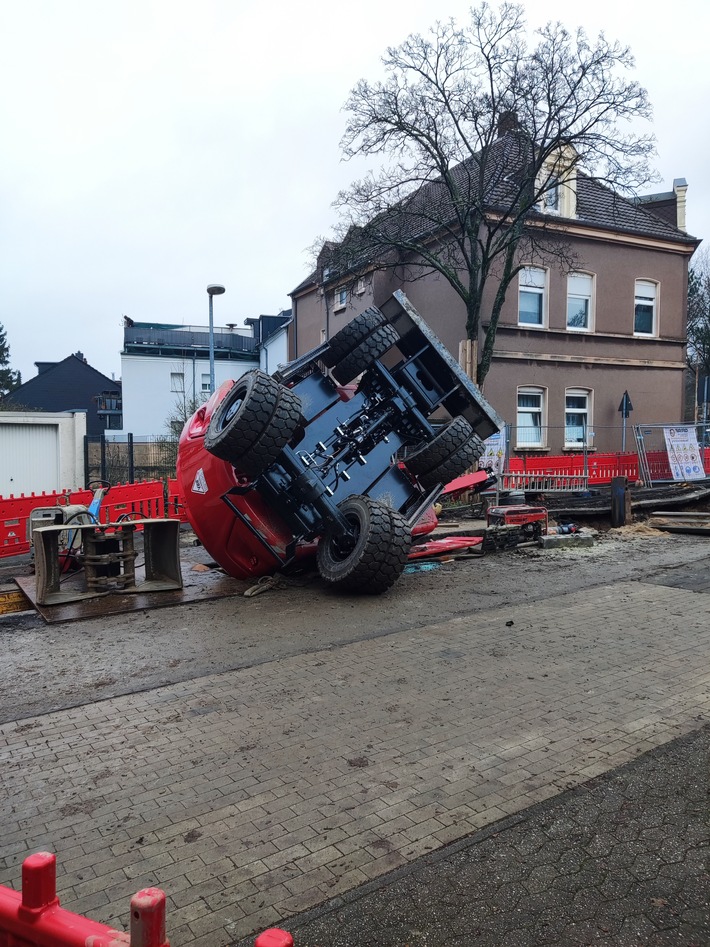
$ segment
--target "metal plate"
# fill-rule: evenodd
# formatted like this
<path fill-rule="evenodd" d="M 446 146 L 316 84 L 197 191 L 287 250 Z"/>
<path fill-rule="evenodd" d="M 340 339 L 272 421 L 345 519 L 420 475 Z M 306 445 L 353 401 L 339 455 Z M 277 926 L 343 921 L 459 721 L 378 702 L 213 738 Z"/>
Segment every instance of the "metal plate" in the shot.
<path fill-rule="evenodd" d="M 234 579 L 225 575 L 221 570 L 211 569 L 207 572 L 183 572 L 183 589 L 156 592 L 122 593 L 111 593 L 90 599 L 57 605 L 37 605 L 35 577 L 18 577 L 14 580 L 46 622 L 51 624 L 119 614 L 148 609 L 186 604 L 242 594 L 254 582 Z"/>

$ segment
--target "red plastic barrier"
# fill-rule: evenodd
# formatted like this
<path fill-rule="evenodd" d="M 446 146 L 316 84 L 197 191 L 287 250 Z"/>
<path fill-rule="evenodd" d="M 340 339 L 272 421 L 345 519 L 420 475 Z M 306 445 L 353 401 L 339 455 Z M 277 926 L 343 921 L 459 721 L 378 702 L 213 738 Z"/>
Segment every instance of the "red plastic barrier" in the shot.
<path fill-rule="evenodd" d="M 188 522 L 187 515 L 183 499 L 179 489 L 179 483 L 177 479 L 169 478 L 167 484 L 168 497 L 167 502 L 167 515 L 171 518 L 176 518 L 183 522 Z"/>
<path fill-rule="evenodd" d="M 130 934 L 117 931 L 107 926 L 61 908 L 56 893 L 56 855 L 42 851 L 25 859 L 22 868 L 22 889 L 21 893 L 0 885 L 0 943 L 20 947 L 129 947 L 170 947 L 165 932 L 165 894 L 158 888 L 148 888 L 138 892 L 130 901 Z"/>
<path fill-rule="evenodd" d="M 35 508 L 71 504 L 82 504 L 88 506 L 93 498 L 93 492 L 89 490 L 70 491 L 13 496 L 6 498 L 0 497 L 0 557 L 14 556 L 29 552 L 30 544 L 27 538 L 27 520 Z M 126 514 L 133 514 L 142 518 L 161 518 L 166 516 L 163 480 L 113 485 L 102 501 L 99 517 L 101 523 L 114 522 Z"/>
<path fill-rule="evenodd" d="M 292 936 L 287 932 L 276 928 L 272 928 L 265 931 L 255 939 L 254 947 L 294 947 L 294 942 Z"/>
<path fill-rule="evenodd" d="M 584 475 L 584 459 L 582 454 L 549 456 L 540 457 L 528 456 L 511 458 L 508 463 L 507 470 L 512 473 L 527 473 L 546 476 L 580 477 Z M 634 453 L 589 454 L 587 461 L 588 483 L 609 484 L 614 476 L 626 476 L 631 480 L 638 480 L 638 456 Z"/>
<path fill-rule="evenodd" d="M 543 476 L 580 477 L 584 475 L 584 459 L 582 454 L 538 457 L 530 456 L 510 458 L 507 467 L 507 473 L 526 473 Z M 638 456 L 635 452 L 628 453 L 592 454 L 588 455 L 587 462 L 588 484 L 593 485 L 609 484 L 614 476 L 626 476 L 632 483 L 639 479 Z M 651 476 L 654 481 L 672 481 L 673 479 L 666 450 L 646 452 Z M 705 447 L 702 451 L 705 471 L 710 476 L 710 449 Z"/>

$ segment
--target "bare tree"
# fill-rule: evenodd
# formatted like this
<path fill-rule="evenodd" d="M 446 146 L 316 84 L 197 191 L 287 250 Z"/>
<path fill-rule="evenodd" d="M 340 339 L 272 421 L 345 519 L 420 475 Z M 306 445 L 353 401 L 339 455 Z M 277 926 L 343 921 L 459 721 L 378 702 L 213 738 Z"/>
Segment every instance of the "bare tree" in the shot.
<path fill-rule="evenodd" d="M 688 340 L 688 358 L 690 365 L 704 375 L 710 375 L 710 257 L 706 248 L 696 255 L 689 271 L 687 336 Z"/>
<path fill-rule="evenodd" d="M 601 35 L 592 43 L 581 29 L 572 35 L 558 22 L 539 29 L 530 47 L 522 7 L 508 2 L 495 9 L 485 3 L 471 10 L 470 23 L 460 28 L 453 20 L 435 25 L 427 36 L 414 35 L 384 55 L 385 82 L 359 81 L 344 107 L 350 117 L 341 146 L 344 157 L 376 157 L 381 167 L 339 194 L 335 205 L 341 210 L 337 244 L 326 243 L 319 261 L 332 275 L 355 274 L 366 267 L 397 269 L 404 281 L 435 271 L 449 282 L 465 305 L 467 338 L 478 340 L 485 286 L 493 279 L 495 288 L 478 367 L 480 383 L 488 372 L 500 313 L 508 287 L 520 269 L 523 249 L 528 262 L 554 260 L 565 270 L 576 263 L 564 233 L 564 206 L 558 215 L 540 212 L 552 209 L 566 188 L 572 192 L 581 175 L 629 196 L 652 179 L 648 161 L 654 150 L 654 136 L 636 132 L 637 120 L 652 117 L 646 91 L 623 74 L 635 65 L 629 49 Z"/>

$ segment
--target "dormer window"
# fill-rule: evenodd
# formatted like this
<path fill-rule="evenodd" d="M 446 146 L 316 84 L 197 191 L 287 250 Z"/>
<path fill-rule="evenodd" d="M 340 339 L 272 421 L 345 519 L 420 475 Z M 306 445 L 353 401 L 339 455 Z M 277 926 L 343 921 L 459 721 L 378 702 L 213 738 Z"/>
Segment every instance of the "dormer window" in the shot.
<path fill-rule="evenodd" d="M 542 213 L 557 214 L 563 217 L 571 218 L 576 216 L 576 152 L 570 146 L 562 149 L 556 154 L 550 155 L 544 162 L 539 174 L 537 186 L 538 194 L 538 208 Z"/>

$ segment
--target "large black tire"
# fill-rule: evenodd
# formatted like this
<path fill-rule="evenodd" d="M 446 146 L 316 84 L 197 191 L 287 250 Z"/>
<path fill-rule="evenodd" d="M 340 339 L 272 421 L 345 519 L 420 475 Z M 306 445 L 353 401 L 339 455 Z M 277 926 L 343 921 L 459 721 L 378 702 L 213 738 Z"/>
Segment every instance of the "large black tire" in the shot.
<path fill-rule="evenodd" d="M 387 323 L 382 313 L 377 308 L 370 308 L 356 316 L 330 339 L 327 352 L 323 355 L 322 360 L 328 367 L 332 367 L 341 361 L 363 342 L 374 330 Z"/>
<path fill-rule="evenodd" d="M 345 385 L 366 370 L 389 349 L 399 341 L 399 335 L 391 325 L 386 324 L 377 328 L 368 336 L 348 355 L 343 358 L 332 370 L 332 375 L 340 385 Z"/>
<path fill-rule="evenodd" d="M 401 574 L 406 564 L 412 538 L 410 530 L 402 515 L 370 497 L 354 495 L 343 501 L 339 507 L 355 530 L 355 539 L 343 535 L 339 527 L 329 527 L 321 538 L 317 550 L 317 562 L 320 574 L 324 580 L 342 590 L 367 594 L 380 594 L 389 589 Z"/>
<path fill-rule="evenodd" d="M 475 433 L 469 422 L 461 416 L 454 419 L 431 440 L 405 457 L 406 466 L 418 479 L 424 490 L 430 490 L 440 484 L 445 484 L 466 471 L 479 459 L 485 449 L 482 441 Z"/>
<path fill-rule="evenodd" d="M 270 376 L 258 370 L 252 370 L 239 379 L 218 406 L 212 417 L 205 438 L 205 447 L 211 453 L 230 463 L 247 476 L 257 477 L 272 463 L 293 435 L 301 420 L 301 403 L 297 395 Z"/>

